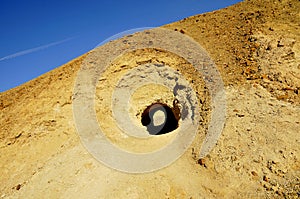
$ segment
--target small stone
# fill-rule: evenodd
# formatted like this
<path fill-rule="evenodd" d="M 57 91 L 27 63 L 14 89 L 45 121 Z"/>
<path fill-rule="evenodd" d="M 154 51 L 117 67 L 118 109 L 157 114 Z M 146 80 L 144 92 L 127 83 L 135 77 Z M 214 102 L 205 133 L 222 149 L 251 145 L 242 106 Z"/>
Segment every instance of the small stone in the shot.
<path fill-rule="evenodd" d="M 15 188 L 16 190 L 20 190 L 21 186 L 21 184 L 18 184 Z"/>
<path fill-rule="evenodd" d="M 201 158 L 198 160 L 198 164 L 200 164 L 202 166 L 206 167 L 205 160 L 206 159 Z"/>
<path fill-rule="evenodd" d="M 15 137 L 16 139 L 20 137 L 22 134 L 23 133 L 18 133 Z"/>
<path fill-rule="evenodd" d="M 283 41 L 279 40 L 277 44 L 277 47 L 284 47 L 284 45 Z"/>
<path fill-rule="evenodd" d="M 258 174 L 254 171 L 253 171 L 250 173 L 254 176 L 258 176 Z"/>
<path fill-rule="evenodd" d="M 269 178 L 268 177 L 264 175 L 263 177 L 263 181 L 268 182 L 269 180 Z"/>
<path fill-rule="evenodd" d="M 239 117 L 244 117 L 246 115 L 242 114 L 235 114 Z"/>

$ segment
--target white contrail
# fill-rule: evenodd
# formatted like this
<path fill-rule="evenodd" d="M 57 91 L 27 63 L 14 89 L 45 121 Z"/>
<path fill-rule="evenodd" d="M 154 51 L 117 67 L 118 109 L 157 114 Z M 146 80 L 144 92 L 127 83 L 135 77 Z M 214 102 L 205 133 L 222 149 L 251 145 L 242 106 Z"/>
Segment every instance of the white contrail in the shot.
<path fill-rule="evenodd" d="M 11 59 L 16 57 L 31 53 L 33 52 L 42 50 L 50 47 L 53 46 L 66 42 L 75 38 L 76 37 L 70 37 L 72 38 L 68 38 L 60 41 L 55 42 L 45 45 L 34 48 L 33 48 L 26 50 L 15 53 L 4 57 L 0 58 L 0 61 Z"/>

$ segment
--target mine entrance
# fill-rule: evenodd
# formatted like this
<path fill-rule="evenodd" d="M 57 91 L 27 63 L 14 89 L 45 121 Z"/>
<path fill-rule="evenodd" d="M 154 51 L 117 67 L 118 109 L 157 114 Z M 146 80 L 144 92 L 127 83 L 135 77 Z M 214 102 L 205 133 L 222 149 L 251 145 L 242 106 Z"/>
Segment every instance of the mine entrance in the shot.
<path fill-rule="evenodd" d="M 171 107 L 166 104 L 157 102 L 150 105 L 144 110 L 141 117 L 141 121 L 142 125 L 147 127 L 147 131 L 152 135 L 159 135 L 168 133 L 178 128 L 179 124 L 180 114 L 180 110 L 178 106 L 178 103 L 175 103 L 176 101 L 173 102 L 173 107 Z"/>

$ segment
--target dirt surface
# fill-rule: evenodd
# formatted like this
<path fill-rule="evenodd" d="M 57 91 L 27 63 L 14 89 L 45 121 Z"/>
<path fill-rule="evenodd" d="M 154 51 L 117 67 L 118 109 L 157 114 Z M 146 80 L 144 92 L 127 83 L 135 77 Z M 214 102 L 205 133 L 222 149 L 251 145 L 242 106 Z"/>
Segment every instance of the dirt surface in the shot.
<path fill-rule="evenodd" d="M 227 101 L 226 123 L 220 139 L 209 155 L 202 159 L 198 157 L 205 129 L 209 119 L 210 111 L 207 105 L 209 99 L 203 82 L 199 80 L 199 74 L 194 73 L 192 66 L 182 58 L 172 54 L 155 50 L 142 50 L 123 55 L 110 66 L 99 83 L 97 89 L 97 117 L 104 129 L 111 130 L 116 128 L 103 96 L 110 95 L 113 89 L 113 83 L 127 70 L 141 63 L 165 63 L 174 69 L 178 69 L 195 89 L 201 93 L 197 96 L 203 100 L 203 123 L 193 143 L 179 159 L 168 167 L 152 173 L 134 175 L 120 172 L 109 168 L 100 163 L 91 156 L 81 143 L 75 127 L 72 109 L 73 89 L 77 73 L 87 55 L 82 56 L 40 77 L 18 87 L 0 94 L 0 198 L 7 198 L 298 198 L 300 194 L 300 93 L 300 2 L 296 0 L 281 0 L 263 1 L 249 0 L 218 11 L 194 16 L 163 27 L 188 35 L 198 42 L 210 55 L 221 73 L 225 86 Z M 150 102 L 149 98 L 139 98 L 146 94 L 141 90 L 133 99 L 132 113 L 139 115 Z M 107 134 L 111 141 L 134 150 L 141 149 L 148 150 L 146 142 L 135 145 L 136 141 L 130 141 L 129 145 L 118 135 Z M 167 134 L 150 143 L 151 147 L 160 147 L 173 136 Z M 161 101 L 169 105 L 173 99 L 171 93 L 166 90 Z M 151 90 L 165 91 L 161 88 L 151 88 Z M 149 96 L 155 97 L 154 92 L 148 92 Z"/>

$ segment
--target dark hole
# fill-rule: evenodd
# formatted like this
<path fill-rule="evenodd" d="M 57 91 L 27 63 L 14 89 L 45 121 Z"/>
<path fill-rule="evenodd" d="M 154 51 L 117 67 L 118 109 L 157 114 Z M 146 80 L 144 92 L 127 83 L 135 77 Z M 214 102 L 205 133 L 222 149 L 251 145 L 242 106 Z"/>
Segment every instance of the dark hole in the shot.
<path fill-rule="evenodd" d="M 159 135 L 168 133 L 178 128 L 178 122 L 180 118 L 180 110 L 178 106 L 178 101 L 174 101 L 173 104 L 173 108 L 172 108 L 165 104 L 161 103 L 154 103 L 147 107 L 142 114 L 141 120 L 142 124 L 142 125 L 147 127 L 147 131 L 152 135 Z M 162 124 L 158 125 L 154 125 L 154 114 L 159 111 L 161 111 L 165 114 L 165 119 Z"/>

